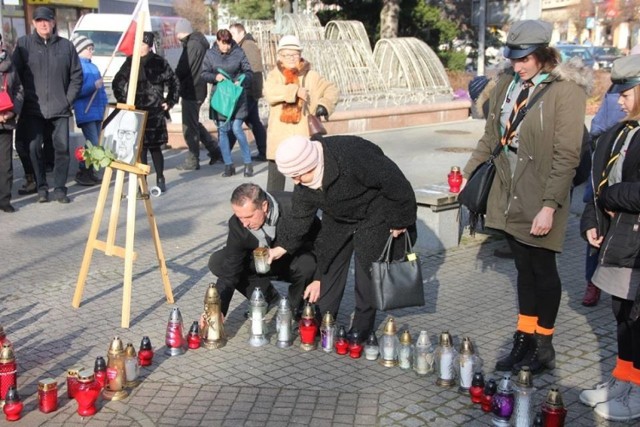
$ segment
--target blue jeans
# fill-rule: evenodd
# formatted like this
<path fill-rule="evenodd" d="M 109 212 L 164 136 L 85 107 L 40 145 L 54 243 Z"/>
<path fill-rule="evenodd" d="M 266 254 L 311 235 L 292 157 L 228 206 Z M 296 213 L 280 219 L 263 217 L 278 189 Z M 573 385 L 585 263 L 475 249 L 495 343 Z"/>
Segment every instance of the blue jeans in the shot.
<path fill-rule="evenodd" d="M 102 121 L 93 121 L 91 122 L 87 122 L 79 125 L 85 139 L 85 144 L 87 140 L 95 146 L 97 146 L 99 142 L 99 137 L 102 125 Z M 86 168 L 84 160 L 83 162 L 79 162 L 79 168 L 84 169 Z"/>
<path fill-rule="evenodd" d="M 244 165 L 252 163 L 249 145 L 245 134 L 242 128 L 243 121 L 239 119 L 233 119 L 226 123 L 222 121 L 217 121 L 219 144 L 223 159 L 225 165 L 232 165 L 233 163 L 229 142 L 228 133 L 231 128 L 240 145 Z"/>

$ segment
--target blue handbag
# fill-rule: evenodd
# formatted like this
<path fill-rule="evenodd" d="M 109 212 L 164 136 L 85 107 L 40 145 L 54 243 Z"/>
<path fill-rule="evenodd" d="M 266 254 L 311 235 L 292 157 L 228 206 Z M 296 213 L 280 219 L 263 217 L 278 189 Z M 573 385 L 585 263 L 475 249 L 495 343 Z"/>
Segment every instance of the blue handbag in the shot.
<path fill-rule="evenodd" d="M 236 84 L 230 76 L 226 72 L 219 68 L 216 70 L 225 77 L 225 79 L 217 83 L 215 92 L 211 98 L 210 105 L 213 110 L 226 118 L 225 125 L 230 120 L 234 113 L 243 90 L 242 83 L 246 75 L 242 74 L 237 81 L 240 84 Z"/>

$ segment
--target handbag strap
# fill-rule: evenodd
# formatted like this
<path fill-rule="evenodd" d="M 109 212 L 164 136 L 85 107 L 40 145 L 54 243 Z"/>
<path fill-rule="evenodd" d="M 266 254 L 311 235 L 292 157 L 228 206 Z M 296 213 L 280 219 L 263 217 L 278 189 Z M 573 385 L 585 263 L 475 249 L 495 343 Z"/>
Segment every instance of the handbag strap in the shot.
<path fill-rule="evenodd" d="M 387 263 L 391 262 L 391 246 L 394 238 L 392 233 L 390 233 L 389 237 L 385 245 L 381 255 L 377 262 L 387 262 Z M 411 239 L 407 230 L 404 234 L 405 238 L 405 255 L 411 253 L 413 245 Z"/>

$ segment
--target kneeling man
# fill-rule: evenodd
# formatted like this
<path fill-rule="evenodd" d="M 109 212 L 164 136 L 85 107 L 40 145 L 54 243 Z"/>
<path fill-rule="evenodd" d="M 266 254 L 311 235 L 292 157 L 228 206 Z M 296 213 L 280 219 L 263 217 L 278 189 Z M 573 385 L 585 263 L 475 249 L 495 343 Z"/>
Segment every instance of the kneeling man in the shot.
<path fill-rule="evenodd" d="M 209 260 L 209 270 L 218 277 L 216 286 L 221 298 L 222 314 L 226 316 L 234 291 L 237 290 L 248 299 L 256 287 L 260 287 L 270 307 L 278 303 L 279 295 L 271 283 L 272 278 L 289 282 L 288 297 L 295 316 L 299 318 L 303 301 L 302 296 L 308 284 L 318 279 L 316 269 L 316 260 L 313 250 L 314 241 L 320 229 L 320 222 L 317 217 L 308 233 L 303 236 L 301 248 L 292 254 L 288 254 L 272 262 L 269 273 L 257 274 L 253 257 L 253 250 L 259 247 L 276 247 L 281 231 L 282 219 L 291 213 L 291 193 L 283 192 L 268 193 L 256 184 L 247 183 L 241 185 L 234 190 L 231 197 L 231 204 L 234 214 L 228 221 L 229 230 L 226 246 L 212 254 Z"/>

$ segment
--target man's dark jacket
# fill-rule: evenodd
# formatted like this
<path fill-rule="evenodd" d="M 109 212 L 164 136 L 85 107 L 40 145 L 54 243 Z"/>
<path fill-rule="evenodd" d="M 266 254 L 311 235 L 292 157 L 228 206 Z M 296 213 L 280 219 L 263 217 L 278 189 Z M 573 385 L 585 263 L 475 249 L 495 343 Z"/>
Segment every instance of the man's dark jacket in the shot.
<path fill-rule="evenodd" d="M 37 116 L 46 119 L 61 117 L 70 117 L 73 102 L 80 91 L 83 81 L 82 67 L 76 51 L 72 43 L 66 39 L 54 34 L 46 41 L 36 33 L 19 37 L 12 59 L 14 67 L 23 85 L 24 91 L 24 103 L 21 115 Z"/>
<path fill-rule="evenodd" d="M 326 273 L 336 256 L 352 237 L 356 255 L 362 264 L 367 266 L 380 257 L 383 248 L 389 236 L 390 230 L 407 228 L 413 243 L 416 237 L 415 226 L 417 215 L 417 205 L 413 188 L 399 168 L 378 146 L 358 136 L 332 136 L 318 139 L 322 142 L 324 161 L 324 172 L 321 189 L 317 190 L 301 185 L 295 185 L 292 202 L 293 210 L 283 226 L 282 247 L 289 252 L 297 250 L 297 237 L 308 230 L 318 210 L 322 210 L 322 228 L 315 244 L 315 252 L 320 273 Z"/>
<path fill-rule="evenodd" d="M 246 228 L 242 224 L 240 220 L 234 215 L 228 220 L 229 231 L 225 251 L 226 257 L 222 275 L 218 279 L 218 285 L 225 287 L 236 287 L 242 275 L 246 270 L 247 261 L 251 259 L 251 252 L 259 246 L 258 239 Z M 279 216 L 276 226 L 276 235 L 270 247 L 279 246 L 278 239 L 281 233 L 281 228 L 283 223 L 283 219 L 291 214 L 291 192 L 272 192 L 270 194 L 274 197 L 279 205 Z M 292 255 L 295 256 L 300 253 L 313 251 L 314 242 L 320 230 L 321 225 L 319 220 L 316 216 L 311 227 L 301 240 L 297 249 Z M 274 261 L 274 263 L 285 262 L 291 262 L 291 254 L 287 254 L 279 260 Z"/>
<path fill-rule="evenodd" d="M 202 103 L 206 99 L 207 93 L 207 85 L 205 81 L 200 78 L 203 63 L 206 53 L 209 48 L 209 44 L 205 36 L 200 32 L 193 32 L 182 40 L 183 50 L 176 68 L 176 74 L 180 83 L 180 95 L 183 99 Z"/>

